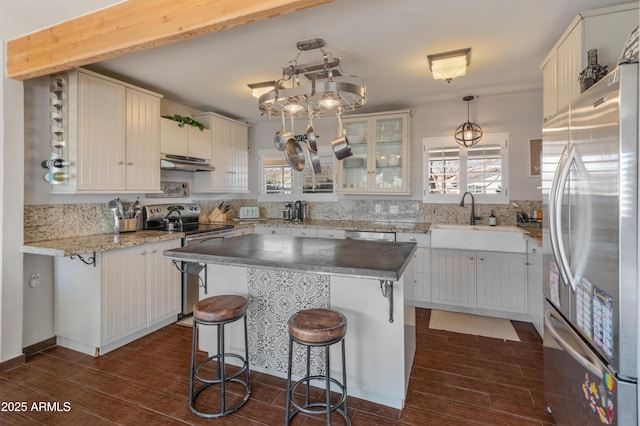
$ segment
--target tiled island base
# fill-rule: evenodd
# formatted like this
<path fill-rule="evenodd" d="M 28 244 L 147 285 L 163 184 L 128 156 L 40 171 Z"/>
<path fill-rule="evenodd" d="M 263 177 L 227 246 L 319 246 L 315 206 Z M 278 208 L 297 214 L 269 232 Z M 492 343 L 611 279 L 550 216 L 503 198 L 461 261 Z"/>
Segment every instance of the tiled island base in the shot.
<path fill-rule="evenodd" d="M 394 283 L 394 322 L 389 321 L 389 300 L 382 295 L 379 280 L 268 269 L 208 264 L 207 268 L 208 286 L 207 296 L 201 288 L 201 298 L 219 294 L 246 294 L 250 303 L 248 308 L 250 361 L 252 370 L 284 378 L 287 372 L 288 336 L 286 325 L 289 317 L 299 310 L 311 308 L 328 308 L 340 311 L 347 317 L 349 324 L 345 341 L 347 358 L 346 365 L 349 395 L 398 409 L 404 405 L 415 345 L 415 327 L 405 327 L 405 319 L 413 324 L 413 318 L 406 318 L 403 300 L 404 276 Z M 230 345 L 229 350 L 234 351 L 243 348 L 242 329 L 231 324 L 225 332 L 225 338 Z M 215 349 L 215 330 L 202 330 L 201 349 L 213 353 Z M 341 377 L 339 344 L 331 350 L 331 374 L 335 377 Z M 302 375 L 304 366 L 302 353 L 296 353 L 294 380 Z M 323 358 L 319 352 L 312 355 L 312 368 L 322 369 Z"/>

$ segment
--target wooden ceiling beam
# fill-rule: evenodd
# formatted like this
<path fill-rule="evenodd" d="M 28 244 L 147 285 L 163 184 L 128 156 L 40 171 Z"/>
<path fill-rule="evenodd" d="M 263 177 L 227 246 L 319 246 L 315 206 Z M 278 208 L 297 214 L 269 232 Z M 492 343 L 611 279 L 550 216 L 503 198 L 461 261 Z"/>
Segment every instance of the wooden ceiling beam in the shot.
<path fill-rule="evenodd" d="M 7 42 L 7 76 L 12 79 L 23 80 L 62 71 L 135 52 L 180 41 L 327 3 L 335 0 L 130 0 L 90 14 L 76 18 Z"/>

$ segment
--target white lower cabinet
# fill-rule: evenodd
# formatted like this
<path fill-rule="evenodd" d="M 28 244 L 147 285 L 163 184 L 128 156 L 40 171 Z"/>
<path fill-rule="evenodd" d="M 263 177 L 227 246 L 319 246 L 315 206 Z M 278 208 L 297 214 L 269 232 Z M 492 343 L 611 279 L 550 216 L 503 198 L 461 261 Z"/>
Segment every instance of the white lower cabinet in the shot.
<path fill-rule="evenodd" d="M 527 314 L 527 306 L 526 255 L 521 253 L 511 253 L 465 250 L 431 249 L 432 271 L 432 302 L 439 304 L 492 311 L 520 314 Z"/>
<path fill-rule="evenodd" d="M 283 235 L 291 235 L 291 228 L 285 227 L 276 227 L 268 226 L 258 225 L 254 227 L 253 234 L 262 234 Z"/>
<path fill-rule="evenodd" d="M 181 246 L 181 241 L 177 239 L 156 243 L 112 250 L 96 253 L 94 266 L 86 265 L 76 258 L 54 257 L 54 281 L 55 327 L 58 345 L 92 355 L 99 356 L 175 321 L 180 310 L 181 290 L 181 276 L 171 261 L 163 257 L 163 251 Z"/>
<path fill-rule="evenodd" d="M 477 284 L 476 289 L 477 307 L 494 310 L 519 313 L 527 313 L 527 307 L 526 254 L 491 252 L 477 251 L 476 272 Z"/>
<path fill-rule="evenodd" d="M 441 249 L 431 249 L 432 271 L 432 302 L 450 305 L 468 307 L 476 307 L 476 262 L 475 260 L 476 252 L 472 251 Z"/>
<path fill-rule="evenodd" d="M 426 307 L 425 303 L 431 302 L 431 259 L 430 238 L 430 234 L 400 233 L 396 233 L 396 241 L 401 242 L 413 242 L 417 244 L 417 249 L 414 255 L 414 260 L 413 289 L 404 290 L 408 305 Z"/>
<path fill-rule="evenodd" d="M 338 239 L 346 239 L 346 232 L 345 230 L 341 230 L 329 229 L 318 228 L 317 231 L 317 237 L 321 238 Z"/>

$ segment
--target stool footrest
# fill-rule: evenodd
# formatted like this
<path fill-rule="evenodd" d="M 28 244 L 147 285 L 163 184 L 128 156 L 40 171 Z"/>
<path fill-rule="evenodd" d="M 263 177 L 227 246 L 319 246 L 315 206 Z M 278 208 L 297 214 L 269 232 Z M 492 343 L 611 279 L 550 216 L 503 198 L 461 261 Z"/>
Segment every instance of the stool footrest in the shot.
<path fill-rule="evenodd" d="M 291 403 L 296 410 L 308 414 L 321 414 L 326 411 L 326 403 L 320 402 L 302 405 L 298 404 L 295 398 L 295 390 L 301 385 L 307 384 L 313 380 L 320 380 L 325 381 L 327 377 L 320 375 L 305 377 L 291 386 Z M 332 404 L 330 410 L 335 411 L 343 404 L 346 398 L 346 393 L 343 384 L 333 378 L 329 378 L 331 382 L 340 388 L 341 396 L 340 400 L 334 404 Z M 312 407 L 323 407 L 323 411 L 317 410 L 308 410 Z"/>
<path fill-rule="evenodd" d="M 222 354 L 218 354 L 209 357 L 202 361 L 195 367 L 194 372 L 194 378 L 195 378 L 204 383 L 213 384 L 218 384 L 222 381 L 219 377 L 216 379 L 207 379 L 200 375 L 200 369 L 211 361 L 218 360 L 222 358 Z M 232 375 L 227 378 L 225 374 L 225 381 L 230 381 L 246 371 L 248 363 L 244 358 L 238 354 L 232 353 L 225 353 L 224 356 L 226 358 L 233 358 L 238 359 L 242 362 L 242 366 Z"/>

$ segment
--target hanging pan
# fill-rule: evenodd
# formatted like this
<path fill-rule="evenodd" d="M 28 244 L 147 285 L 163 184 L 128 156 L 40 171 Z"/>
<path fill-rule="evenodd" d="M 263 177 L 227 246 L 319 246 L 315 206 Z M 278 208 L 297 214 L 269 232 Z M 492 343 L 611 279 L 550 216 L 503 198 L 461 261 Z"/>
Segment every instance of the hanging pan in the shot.
<path fill-rule="evenodd" d="M 340 112 L 337 113 L 338 121 L 338 137 L 331 142 L 331 145 L 335 155 L 338 160 L 342 160 L 349 157 L 353 155 L 347 136 L 344 134 L 343 129 Z"/>
<path fill-rule="evenodd" d="M 274 139 L 274 147 L 280 151 L 284 151 L 286 142 L 292 135 L 292 133 L 286 131 L 285 123 L 285 119 L 284 112 L 281 113 L 282 121 L 282 130 L 277 132 L 276 133 Z"/>
<path fill-rule="evenodd" d="M 291 168 L 297 171 L 302 171 L 305 166 L 305 156 L 304 151 L 300 143 L 296 139 L 294 135 L 293 124 L 293 117 L 291 117 L 291 131 L 290 135 L 287 140 L 284 147 L 284 155 L 287 162 Z"/>
<path fill-rule="evenodd" d="M 306 129 L 307 141 L 307 148 L 311 151 L 317 152 L 317 142 L 316 140 L 317 136 L 314 131 L 312 119 L 313 112 L 310 103 L 308 109 L 308 113 L 309 123 Z"/>

